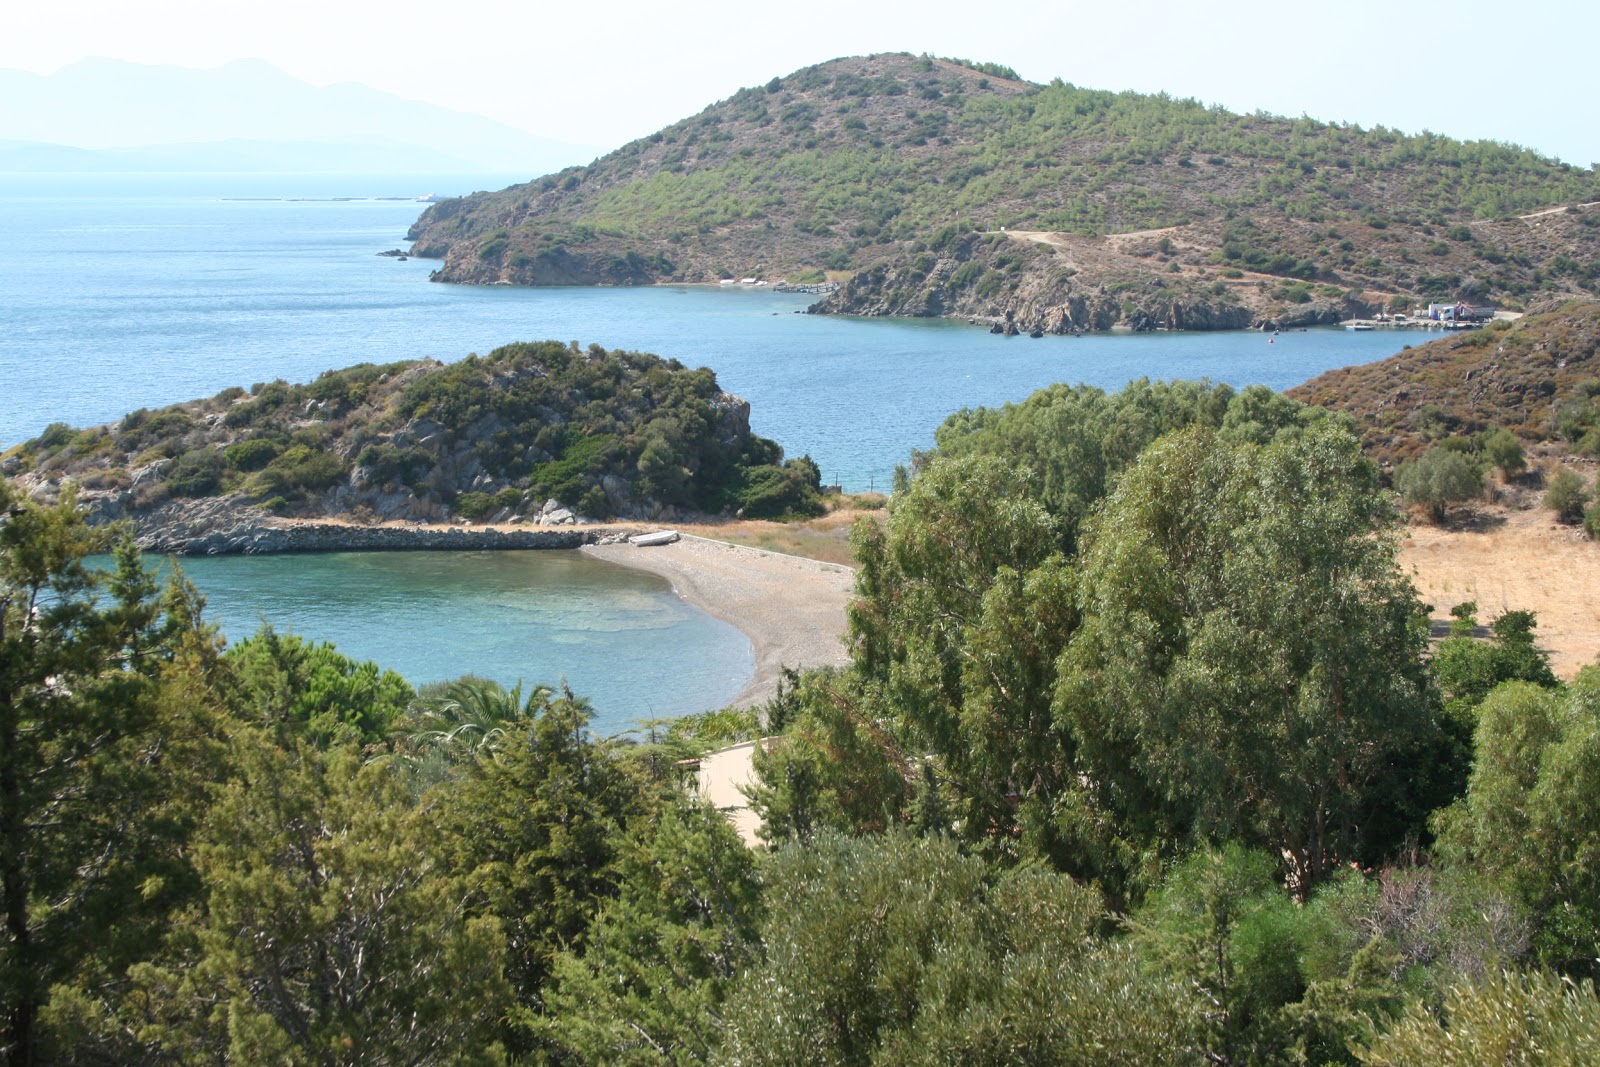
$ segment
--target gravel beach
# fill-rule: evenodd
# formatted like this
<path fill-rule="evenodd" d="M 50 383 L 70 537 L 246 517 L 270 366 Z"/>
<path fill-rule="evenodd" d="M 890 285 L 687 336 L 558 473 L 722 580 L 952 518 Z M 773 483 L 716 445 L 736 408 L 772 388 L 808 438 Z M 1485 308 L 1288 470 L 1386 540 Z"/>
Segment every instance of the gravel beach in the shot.
<path fill-rule="evenodd" d="M 679 597 L 740 629 L 751 639 L 755 656 L 755 676 L 733 701 L 741 706 L 762 703 L 774 696 L 781 669 L 847 665 L 845 607 L 853 592 L 854 572 L 848 567 L 687 535 L 671 545 L 648 547 L 621 544 L 584 546 L 581 551 L 597 559 L 653 573 L 668 579 Z"/>

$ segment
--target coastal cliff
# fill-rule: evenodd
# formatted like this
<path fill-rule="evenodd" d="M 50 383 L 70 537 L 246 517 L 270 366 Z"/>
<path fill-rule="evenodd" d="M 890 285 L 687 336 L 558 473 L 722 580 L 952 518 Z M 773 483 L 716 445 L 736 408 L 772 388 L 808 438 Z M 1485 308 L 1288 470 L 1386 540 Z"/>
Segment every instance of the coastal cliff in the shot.
<path fill-rule="evenodd" d="M 1315 287 L 1240 271 L 1238 280 L 1214 278 L 1192 246 L 1175 244 L 1174 231 L 1106 238 L 1031 232 L 969 233 L 936 242 L 929 250 L 864 269 L 809 309 L 811 313 L 872 316 L 955 317 L 988 323 L 995 332 L 1013 334 L 1066 334 L 1123 327 L 1135 330 L 1211 330 L 1294 327 L 1333 323 L 1374 312 L 1382 299 L 1332 286 Z"/>
<path fill-rule="evenodd" d="M 1126 328 L 1211 329 L 1328 322 L 1378 306 L 1458 299 L 1518 306 L 1539 298 L 1595 293 L 1600 278 L 1600 175 L 1511 146 L 1264 115 L 1236 115 L 1189 99 L 1028 83 L 1003 66 L 901 54 L 836 59 L 751 87 L 595 161 L 529 182 L 431 205 L 410 231 L 413 254 L 441 259 L 435 281 L 487 285 L 630 285 L 746 278 L 844 286 L 816 310 L 854 314 L 964 316 L 1039 330 Z M 1053 265 L 1014 247 L 992 253 L 1001 278 L 947 277 L 933 269 L 943 260 L 954 274 L 974 257 L 949 256 L 951 236 L 1019 233 L 1055 248 Z"/>

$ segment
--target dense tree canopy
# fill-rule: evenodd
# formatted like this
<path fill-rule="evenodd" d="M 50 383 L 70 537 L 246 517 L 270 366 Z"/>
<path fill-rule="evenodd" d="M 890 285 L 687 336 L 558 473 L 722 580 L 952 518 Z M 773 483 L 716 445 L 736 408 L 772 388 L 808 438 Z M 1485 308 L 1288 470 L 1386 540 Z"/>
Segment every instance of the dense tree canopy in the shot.
<path fill-rule="evenodd" d="M 39 506 L 0 481 L 0 1003 L 0 1062 L 112 1064 L 954 1064 L 1280 1065 L 1582 1063 L 1594 1028 L 1600 892 L 1600 666 L 1563 685 L 1551 672 L 1529 612 L 1505 611 L 1480 641 L 1471 603 L 1429 657 L 1423 610 L 1394 560 L 1394 502 L 1344 424 L 1259 389 L 1137 383 L 1120 395 L 1057 386 L 1020 405 L 954 416 L 894 495 L 884 523 L 861 527 L 848 668 L 787 674 L 753 758 L 765 847 L 746 849 L 723 817 L 684 789 L 698 754 L 756 729 L 754 711 L 721 711 L 632 740 L 594 738 L 585 701 L 564 689 L 466 677 L 415 692 L 394 673 L 269 629 L 223 650 L 181 574 L 163 593 L 124 538 L 86 525 L 72 498 Z"/>

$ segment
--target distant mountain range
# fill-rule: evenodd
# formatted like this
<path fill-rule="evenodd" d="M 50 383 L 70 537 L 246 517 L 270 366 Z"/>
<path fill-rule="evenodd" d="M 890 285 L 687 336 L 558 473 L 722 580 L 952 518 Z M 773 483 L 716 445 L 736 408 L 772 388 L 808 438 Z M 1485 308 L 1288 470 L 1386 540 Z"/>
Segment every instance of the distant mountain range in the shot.
<path fill-rule="evenodd" d="M 366 171 L 405 168 L 414 172 L 523 171 L 535 176 L 586 162 L 598 155 L 596 147 L 549 140 L 479 116 L 403 98 L 349 82 L 318 89 L 261 60 L 244 60 L 205 70 L 89 58 L 49 75 L 0 69 L 0 172 L 199 171 Z"/>

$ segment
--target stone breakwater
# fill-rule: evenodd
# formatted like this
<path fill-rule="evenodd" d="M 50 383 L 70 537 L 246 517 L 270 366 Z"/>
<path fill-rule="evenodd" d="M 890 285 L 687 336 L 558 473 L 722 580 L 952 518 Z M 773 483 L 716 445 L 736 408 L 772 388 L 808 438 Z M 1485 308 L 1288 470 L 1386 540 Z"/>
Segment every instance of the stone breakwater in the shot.
<path fill-rule="evenodd" d="M 352 551 L 574 549 L 587 544 L 605 543 L 624 535 L 612 528 L 504 529 L 478 527 L 398 526 L 366 526 L 308 522 L 289 522 L 269 525 L 247 525 L 196 532 L 168 529 L 140 533 L 137 540 L 142 551 L 188 556 Z"/>

